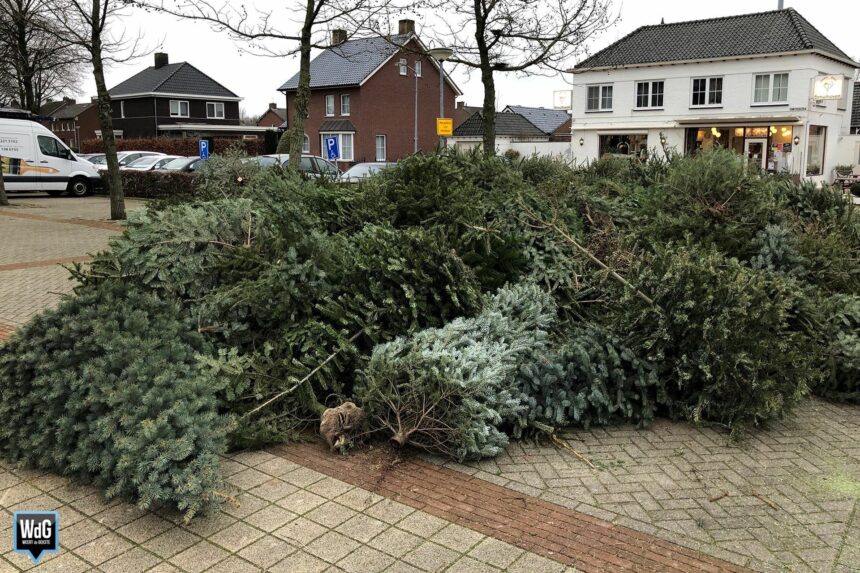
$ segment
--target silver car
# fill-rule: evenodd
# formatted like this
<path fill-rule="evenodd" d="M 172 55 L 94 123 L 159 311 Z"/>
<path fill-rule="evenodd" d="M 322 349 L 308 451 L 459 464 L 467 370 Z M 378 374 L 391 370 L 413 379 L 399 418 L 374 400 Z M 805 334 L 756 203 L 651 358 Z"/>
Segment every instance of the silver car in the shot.
<path fill-rule="evenodd" d="M 388 162 L 366 162 L 354 165 L 340 176 L 340 181 L 351 183 L 356 183 L 381 171 L 381 170 L 396 164 Z"/>

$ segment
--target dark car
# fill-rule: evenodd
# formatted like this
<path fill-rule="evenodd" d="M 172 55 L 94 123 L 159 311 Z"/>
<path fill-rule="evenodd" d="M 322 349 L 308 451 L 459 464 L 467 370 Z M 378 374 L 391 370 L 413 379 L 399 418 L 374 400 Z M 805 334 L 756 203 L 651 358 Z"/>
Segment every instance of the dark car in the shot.
<path fill-rule="evenodd" d="M 158 169 L 160 171 L 185 172 L 197 172 L 203 164 L 204 160 L 197 156 L 189 156 L 187 157 L 180 157 L 170 161 Z"/>

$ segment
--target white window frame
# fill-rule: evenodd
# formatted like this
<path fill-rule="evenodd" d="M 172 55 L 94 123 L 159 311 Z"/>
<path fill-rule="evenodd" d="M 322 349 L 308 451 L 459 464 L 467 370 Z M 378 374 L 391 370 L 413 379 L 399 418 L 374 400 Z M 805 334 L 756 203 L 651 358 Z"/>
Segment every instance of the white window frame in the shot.
<path fill-rule="evenodd" d="M 206 101 L 206 115 L 207 119 L 225 119 L 225 107 L 224 102 L 210 102 Z M 213 106 L 213 114 L 210 115 L 210 105 Z M 220 116 L 218 113 L 220 106 Z"/>
<path fill-rule="evenodd" d="M 333 94 L 325 95 L 325 117 L 331 117 L 335 116 L 335 97 Z"/>
<path fill-rule="evenodd" d="M 328 159 L 325 153 L 325 138 L 332 136 L 336 136 L 338 139 L 338 148 L 341 154 L 340 158 L 335 161 L 344 162 L 353 162 L 355 154 L 354 145 L 355 141 L 354 132 L 321 132 L 320 134 L 321 154 L 324 159 Z M 344 153 L 346 149 L 343 144 L 345 135 L 350 138 L 349 156 Z"/>
<path fill-rule="evenodd" d="M 124 100 L 120 100 L 120 118 L 125 118 L 124 104 Z"/>
<path fill-rule="evenodd" d="M 417 77 L 422 77 L 422 61 L 420 60 L 416 60 L 414 65 L 415 75 Z"/>
<path fill-rule="evenodd" d="M 350 94 L 341 94 L 340 99 L 340 116 L 350 116 L 351 112 L 351 99 Z"/>
<path fill-rule="evenodd" d="M 593 84 L 586 86 L 586 103 L 585 107 L 586 113 L 590 113 L 607 112 L 612 111 L 614 100 L 614 84 L 610 83 L 604 83 L 600 84 Z M 598 89 L 597 108 L 588 108 L 589 96 L 589 91 L 592 89 Z M 609 93 L 609 106 L 605 106 L 605 93 L 608 87 Z"/>
<path fill-rule="evenodd" d="M 690 98 L 689 100 L 691 108 L 719 108 L 723 107 L 723 97 L 725 93 L 725 82 L 723 76 L 715 75 L 717 76 L 701 76 L 691 78 L 690 85 Z M 701 104 L 695 104 L 693 100 L 694 94 L 694 85 L 697 80 L 705 80 L 705 103 Z M 711 96 L 714 91 L 713 86 L 716 80 L 720 80 L 720 101 L 717 103 L 710 103 Z"/>
<path fill-rule="evenodd" d="M 378 162 L 382 162 L 387 161 L 387 136 L 383 134 L 375 135 L 375 160 Z M 380 148 L 380 147 L 380 140 L 382 144 Z M 381 149 L 382 153 L 380 155 L 380 150 Z"/>
<path fill-rule="evenodd" d="M 309 136 L 305 133 L 303 137 L 302 152 L 302 153 L 309 154 L 310 152 L 310 143 Z"/>
<path fill-rule="evenodd" d="M 399 75 L 403 76 L 407 76 L 408 74 L 408 62 L 406 58 L 400 58 L 398 63 L 399 67 Z"/>
<path fill-rule="evenodd" d="M 757 73 L 753 74 L 751 104 L 753 106 L 761 106 L 788 105 L 789 101 L 788 95 L 788 91 L 790 79 L 790 72 L 785 71 L 773 72 Z M 786 76 L 785 93 L 785 99 L 778 100 L 774 98 L 775 88 L 775 84 L 774 80 L 776 76 L 782 76 Z M 759 77 L 766 77 L 768 82 L 766 91 L 767 95 L 766 99 L 761 101 L 756 101 L 757 89 L 756 84 Z"/>
<path fill-rule="evenodd" d="M 188 118 L 190 113 L 190 106 L 188 100 L 169 100 L 169 107 L 170 117 L 183 118 Z M 183 115 L 182 111 L 182 104 L 185 104 L 186 111 Z M 176 113 L 174 113 L 174 104 L 176 104 Z"/>
<path fill-rule="evenodd" d="M 665 80 L 661 79 L 656 79 L 654 80 L 644 80 L 634 82 L 634 109 L 639 110 L 657 110 L 664 109 L 666 92 L 665 87 Z M 660 105 L 653 105 L 653 98 L 655 94 L 654 85 L 658 83 L 663 83 L 663 88 L 661 94 L 663 101 Z M 639 84 L 645 84 L 648 88 L 646 95 L 647 101 L 647 106 L 639 106 Z"/>

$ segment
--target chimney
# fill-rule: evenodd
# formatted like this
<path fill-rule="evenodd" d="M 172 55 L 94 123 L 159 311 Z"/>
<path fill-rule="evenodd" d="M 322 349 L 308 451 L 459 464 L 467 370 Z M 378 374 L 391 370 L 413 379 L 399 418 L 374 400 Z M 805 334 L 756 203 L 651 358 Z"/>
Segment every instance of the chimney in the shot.
<path fill-rule="evenodd" d="M 72 98 L 66 97 L 64 96 L 62 100 L 64 103 L 69 104 L 76 104 L 76 100 Z"/>
<path fill-rule="evenodd" d="M 277 108 L 277 104 L 273 102 L 274 103 L 269 103 L 269 109 L 272 110 L 276 110 Z"/>
<path fill-rule="evenodd" d="M 778 0 L 778 9 L 780 10 L 784 9 L 784 4 L 783 0 Z"/>
<path fill-rule="evenodd" d="M 167 53 L 159 52 L 154 53 L 154 64 L 155 70 L 165 66 L 169 64 L 169 58 Z"/>
<path fill-rule="evenodd" d="M 331 45 L 334 46 L 344 43 L 347 39 L 347 34 L 345 30 L 341 29 L 333 29 L 331 35 Z"/>
<path fill-rule="evenodd" d="M 400 19 L 399 22 L 399 34 L 414 34 L 415 30 L 415 24 L 414 20 L 408 19 Z"/>

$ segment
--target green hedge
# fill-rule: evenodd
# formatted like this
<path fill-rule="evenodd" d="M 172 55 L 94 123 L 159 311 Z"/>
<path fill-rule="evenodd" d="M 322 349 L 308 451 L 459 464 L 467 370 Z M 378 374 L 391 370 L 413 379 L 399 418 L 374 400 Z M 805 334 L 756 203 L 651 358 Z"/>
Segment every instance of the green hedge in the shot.
<path fill-rule="evenodd" d="M 120 171 L 124 194 L 127 197 L 147 199 L 167 199 L 179 197 L 191 197 L 195 195 L 197 188 L 197 177 L 194 173 L 180 172 L 148 171 Z M 104 182 L 99 193 L 107 195 L 107 172 L 103 171 L 101 175 Z"/>

